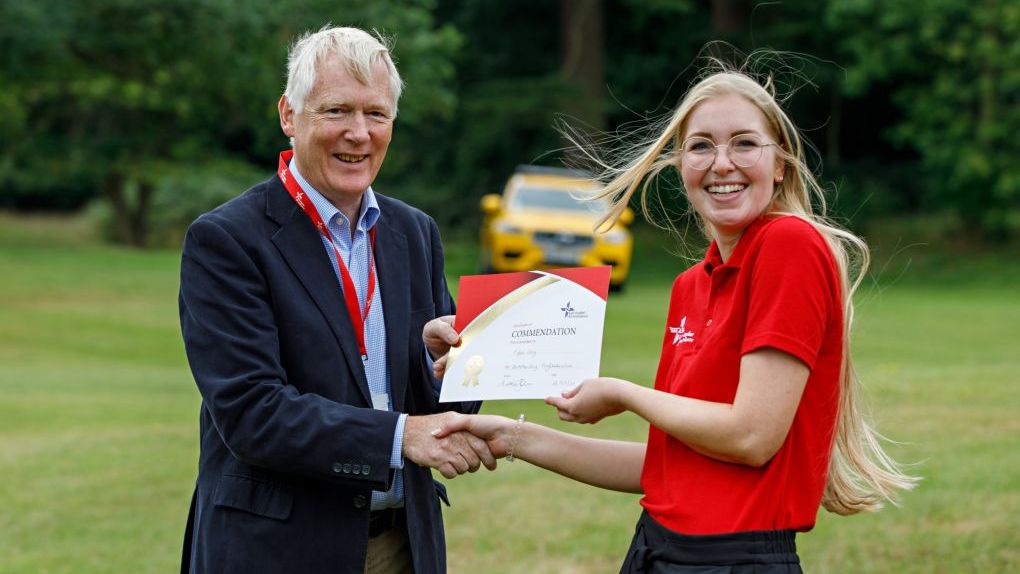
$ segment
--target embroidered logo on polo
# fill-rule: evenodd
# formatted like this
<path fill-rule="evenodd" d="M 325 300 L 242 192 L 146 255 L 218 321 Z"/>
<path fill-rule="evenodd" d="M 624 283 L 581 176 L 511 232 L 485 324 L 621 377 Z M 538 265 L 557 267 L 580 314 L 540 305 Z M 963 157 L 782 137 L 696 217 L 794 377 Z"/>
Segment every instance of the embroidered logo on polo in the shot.
<path fill-rule="evenodd" d="M 674 336 L 672 343 L 673 347 L 683 343 L 690 343 L 694 342 L 694 335 L 693 331 L 688 331 L 685 326 L 687 318 L 685 315 L 681 320 L 680 326 L 676 327 L 669 326 L 668 329 Z"/>

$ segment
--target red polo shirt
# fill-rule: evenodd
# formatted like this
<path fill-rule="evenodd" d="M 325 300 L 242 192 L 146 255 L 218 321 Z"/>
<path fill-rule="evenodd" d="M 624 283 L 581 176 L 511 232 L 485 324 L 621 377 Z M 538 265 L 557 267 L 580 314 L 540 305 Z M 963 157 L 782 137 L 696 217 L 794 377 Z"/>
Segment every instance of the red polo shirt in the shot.
<path fill-rule="evenodd" d="M 716 243 L 712 243 L 704 260 L 676 277 L 673 288 L 655 389 L 707 401 L 732 403 L 738 386 L 740 359 L 745 354 L 767 346 L 791 354 L 811 367 L 809 378 L 787 437 L 776 455 L 761 468 L 728 463 L 702 455 L 652 426 L 641 480 L 645 495 L 641 503 L 655 520 L 675 531 L 687 534 L 714 534 L 753 530 L 812 529 L 824 489 L 838 404 L 843 317 L 837 268 L 825 240 L 808 222 L 787 216 L 756 220 L 744 232 L 729 260 L 722 263 Z"/>

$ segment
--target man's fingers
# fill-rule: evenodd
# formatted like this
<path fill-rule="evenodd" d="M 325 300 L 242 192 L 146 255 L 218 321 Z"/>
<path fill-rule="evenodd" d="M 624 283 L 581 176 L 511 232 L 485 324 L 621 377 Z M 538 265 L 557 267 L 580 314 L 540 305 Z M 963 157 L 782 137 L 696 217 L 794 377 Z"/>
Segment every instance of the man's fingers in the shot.
<path fill-rule="evenodd" d="M 452 479 L 457 477 L 459 475 L 454 467 L 449 463 L 443 463 L 437 468 L 444 477 L 448 479 Z"/>
<path fill-rule="evenodd" d="M 447 361 L 448 355 L 444 355 L 433 362 L 433 373 L 436 379 L 442 379 L 445 372 Z"/>
<path fill-rule="evenodd" d="M 465 439 L 479 459 L 481 463 L 489 470 L 495 470 L 496 466 L 496 460 L 485 441 L 471 434 L 465 434 Z"/>

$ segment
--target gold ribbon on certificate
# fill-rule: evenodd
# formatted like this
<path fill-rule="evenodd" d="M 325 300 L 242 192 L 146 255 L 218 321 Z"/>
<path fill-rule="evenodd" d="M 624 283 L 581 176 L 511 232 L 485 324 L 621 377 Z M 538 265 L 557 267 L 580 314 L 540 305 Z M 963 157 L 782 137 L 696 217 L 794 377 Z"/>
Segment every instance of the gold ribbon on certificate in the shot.
<path fill-rule="evenodd" d="M 512 307 L 535 292 L 559 282 L 561 278 L 551 275 L 546 275 L 521 287 L 506 295 L 475 318 L 464 330 L 461 334 L 460 346 L 451 348 L 449 352 L 446 367 L 447 373 L 451 370 L 454 363 L 477 336 Z M 472 355 L 465 367 L 465 373 L 470 376 L 461 383 L 465 386 L 478 386 L 478 376 L 484 366 L 484 357 L 480 355 Z M 477 358 L 478 361 L 471 362 Z"/>

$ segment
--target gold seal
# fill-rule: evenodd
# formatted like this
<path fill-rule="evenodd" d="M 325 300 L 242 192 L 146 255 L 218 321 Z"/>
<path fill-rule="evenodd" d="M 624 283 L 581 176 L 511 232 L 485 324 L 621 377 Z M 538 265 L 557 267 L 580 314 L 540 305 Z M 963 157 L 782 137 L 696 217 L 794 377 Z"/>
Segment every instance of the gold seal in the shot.
<path fill-rule="evenodd" d="M 485 365 L 484 358 L 480 355 L 472 355 L 467 361 L 464 368 L 465 378 L 462 385 L 466 387 L 475 387 L 479 386 L 479 377 Z"/>

